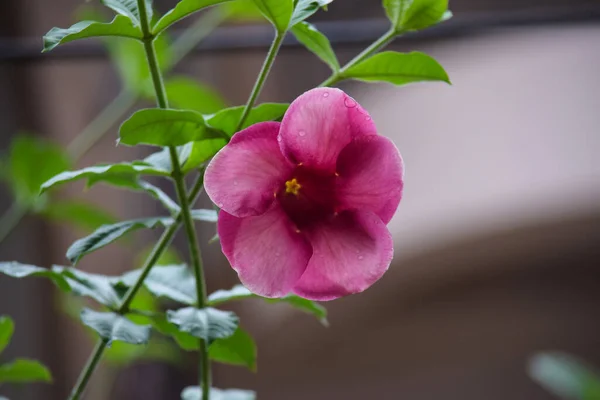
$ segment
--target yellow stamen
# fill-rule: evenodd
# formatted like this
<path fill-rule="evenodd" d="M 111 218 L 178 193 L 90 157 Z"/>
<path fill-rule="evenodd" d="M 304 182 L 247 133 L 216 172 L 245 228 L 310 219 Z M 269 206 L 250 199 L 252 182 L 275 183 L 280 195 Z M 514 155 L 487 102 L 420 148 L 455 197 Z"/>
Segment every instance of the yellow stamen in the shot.
<path fill-rule="evenodd" d="M 286 189 L 286 193 L 296 195 L 298 195 L 299 191 L 302 187 L 298 182 L 296 178 L 291 179 L 285 182 Z"/>

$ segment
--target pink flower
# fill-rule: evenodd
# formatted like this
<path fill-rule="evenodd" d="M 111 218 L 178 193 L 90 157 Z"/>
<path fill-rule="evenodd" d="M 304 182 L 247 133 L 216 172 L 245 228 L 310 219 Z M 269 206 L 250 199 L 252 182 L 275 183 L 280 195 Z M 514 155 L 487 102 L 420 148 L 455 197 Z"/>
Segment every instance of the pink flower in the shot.
<path fill-rule="evenodd" d="M 330 300 L 365 290 L 380 278 L 388 268 L 393 256 L 393 240 L 386 226 L 395 212 L 402 196 L 403 180 L 403 163 L 397 148 L 389 139 L 378 135 L 371 117 L 357 102 L 339 89 L 322 88 L 311 90 L 298 97 L 290 106 L 281 123 L 271 122 L 258 123 L 234 135 L 229 144 L 216 155 L 206 170 L 205 188 L 209 196 L 220 208 L 218 231 L 224 253 L 246 287 L 256 294 L 267 297 L 281 297 L 291 292 L 311 300 Z"/>

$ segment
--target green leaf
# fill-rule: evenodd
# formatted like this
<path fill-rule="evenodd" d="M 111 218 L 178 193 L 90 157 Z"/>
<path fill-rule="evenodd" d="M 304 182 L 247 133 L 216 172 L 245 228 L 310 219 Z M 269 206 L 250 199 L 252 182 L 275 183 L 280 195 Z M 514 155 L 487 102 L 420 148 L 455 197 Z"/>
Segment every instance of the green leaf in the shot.
<path fill-rule="evenodd" d="M 195 209 L 190 211 L 190 213 L 193 219 L 199 221 L 209 222 L 214 223 L 218 221 L 218 214 L 215 210 L 207 209 Z"/>
<path fill-rule="evenodd" d="M 111 277 L 104 275 L 90 273 L 75 269 L 54 265 L 52 271 L 59 274 L 65 278 L 71 288 L 72 293 L 77 296 L 88 297 L 92 298 L 101 304 L 114 308 L 118 307 L 121 298 L 113 286 Z"/>
<path fill-rule="evenodd" d="M 130 321 L 126 318 L 114 313 L 108 312 L 98 312 L 85 308 L 80 315 L 83 323 L 97 332 L 101 338 L 107 340 L 109 345 L 114 341 L 120 341 L 133 344 L 144 344 L 148 342 L 150 337 L 150 326 L 143 326 L 137 325 Z"/>
<path fill-rule="evenodd" d="M 367 60 L 363 61 L 343 72 L 341 76 L 345 79 L 354 79 L 369 82 L 387 82 L 399 85 L 415 82 L 426 81 L 439 81 L 450 83 L 448 76 L 443 68 L 436 60 L 429 56 L 420 52 L 400 53 L 388 51 L 377 54 Z"/>
<path fill-rule="evenodd" d="M 59 173 L 66 170 L 71 166 L 68 157 L 60 147 L 41 138 L 32 136 L 22 135 L 17 135 L 12 142 L 9 157 L 9 169 L 8 173 L 11 181 L 13 191 L 17 201 L 30 204 L 34 203 L 39 200 L 40 187 L 46 180 Z"/>
<path fill-rule="evenodd" d="M 171 310 L 167 310 L 167 320 L 172 323 L 178 326 L 181 331 L 205 340 L 210 344 L 215 340 L 232 336 L 238 325 L 238 317 L 232 312 L 209 308 L 198 309 L 194 307 L 187 307 L 175 311 Z"/>
<path fill-rule="evenodd" d="M 170 265 L 157 267 L 152 269 L 144 281 L 145 287 L 154 295 L 158 297 L 165 297 L 181 303 L 192 305 L 197 301 L 195 276 L 191 269 L 184 265 Z M 129 287 L 133 286 L 141 274 L 143 270 L 135 270 L 127 273 L 120 278 L 120 283 Z"/>
<path fill-rule="evenodd" d="M 319 10 L 319 8 L 325 8 L 334 0 L 299 0 L 294 10 L 292 18 L 290 23 L 290 27 L 294 27 L 299 23 L 305 20 L 311 16 Z"/>
<path fill-rule="evenodd" d="M 50 371 L 38 361 L 26 359 L 18 359 L 8 364 L 0 365 L 0 383 L 15 383 L 38 382 L 52 382 L 52 377 Z"/>
<path fill-rule="evenodd" d="M 184 76 L 175 76 L 168 78 L 165 82 L 165 87 L 170 104 L 175 108 L 191 110 L 206 114 L 214 113 L 226 107 L 225 102 L 219 93 L 210 87 L 195 80 Z"/>
<path fill-rule="evenodd" d="M 256 373 L 256 365 L 257 351 L 255 343 L 251 336 L 245 331 L 238 327 L 232 336 L 225 338 L 215 340 L 209 348 L 209 357 L 215 361 L 228 364 L 244 366 Z"/>
<path fill-rule="evenodd" d="M 16 278 L 22 278 L 31 276 L 38 277 L 43 277 L 51 279 L 61 290 L 69 292 L 70 287 L 66 280 L 59 274 L 49 269 L 39 267 L 31 265 L 16 263 L 18 262 L 0 262 L 0 273 Z"/>
<path fill-rule="evenodd" d="M 294 0 L 253 0 L 257 7 L 268 21 L 271 22 L 279 34 L 285 33 L 290 25 L 290 24 L 294 10 Z"/>
<path fill-rule="evenodd" d="M 106 6 L 110 8 L 119 14 L 126 16 L 137 24 L 141 23 L 140 22 L 140 15 L 138 7 L 137 0 L 102 0 L 102 3 Z M 152 0 L 146 0 L 146 10 L 149 20 L 153 19 L 152 18 Z"/>
<path fill-rule="evenodd" d="M 7 316 L 0 316 L 0 352 L 1 354 L 10 342 L 14 331 L 14 324 L 11 318 Z"/>
<path fill-rule="evenodd" d="M 256 396 L 255 392 L 246 390 L 234 389 L 229 389 L 225 390 L 212 388 L 210 390 L 210 400 L 256 400 Z M 197 385 L 192 387 L 188 387 L 184 389 L 181 395 L 181 400 L 201 400 L 202 396 L 201 390 Z"/>
<path fill-rule="evenodd" d="M 226 290 L 219 290 L 208 296 L 208 305 L 213 306 L 232 301 L 241 300 L 249 298 L 255 298 L 262 299 L 269 303 L 275 303 L 284 302 L 297 309 L 306 313 L 311 314 L 317 318 L 323 325 L 328 326 L 327 317 L 327 312 L 325 308 L 319 304 L 313 301 L 305 299 L 295 295 L 288 295 L 282 298 L 274 299 L 264 298 L 254 294 L 242 285 L 235 285 L 232 289 Z"/>
<path fill-rule="evenodd" d="M 206 125 L 204 118 L 201 114 L 194 111 L 185 110 L 163 109 L 144 109 L 136 112 L 126 121 L 120 126 L 120 143 L 131 146 L 141 144 L 160 146 L 180 146 L 190 142 L 212 138 L 217 138 L 222 136 L 220 132 Z"/>
<path fill-rule="evenodd" d="M 550 392 L 561 398 L 583 400 L 595 400 L 600 398 L 600 376 L 597 372 L 593 371 L 581 361 L 570 355 L 558 352 L 547 352 L 538 354 L 532 358 L 529 364 L 529 373 L 532 379 L 534 380 Z"/>
<path fill-rule="evenodd" d="M 171 25 L 183 19 L 191 14 L 210 6 L 225 2 L 230 0 L 180 0 L 175 7 L 166 13 L 155 25 L 152 30 L 154 34 L 160 33 Z"/>
<path fill-rule="evenodd" d="M 115 224 L 107 225 L 103 225 L 91 234 L 74 242 L 67 251 L 67 257 L 74 266 L 83 256 L 99 249 L 111 243 L 130 232 L 144 228 L 152 229 L 159 226 L 166 227 L 170 225 L 174 222 L 172 218 L 164 217 L 156 217 L 152 218 L 148 218 L 124 221 Z"/>
<path fill-rule="evenodd" d="M 423 29 L 448 19 L 453 15 L 448 10 L 448 0 L 383 0 L 383 5 L 387 15 L 396 31 L 403 32 Z"/>
<path fill-rule="evenodd" d="M 175 215 L 179 213 L 181 209 L 179 205 L 166 194 L 166 193 L 156 186 L 149 183 L 145 181 L 140 181 L 139 184 L 142 189 L 156 199 L 173 215 Z"/>
<path fill-rule="evenodd" d="M 150 319 L 151 323 L 157 331 L 164 335 L 172 337 L 180 348 L 187 351 L 197 351 L 199 348 L 199 339 L 188 333 L 180 331 L 176 325 L 169 322 L 163 314 L 157 314 Z"/>
<path fill-rule="evenodd" d="M 228 20 L 241 21 L 247 21 L 251 22 L 256 21 L 260 21 L 264 20 L 263 14 L 261 12 L 254 3 L 254 0 L 237 0 L 224 4 L 223 6 L 226 12 L 229 16 Z"/>
<path fill-rule="evenodd" d="M 45 217 L 53 221 L 62 223 L 67 222 L 79 227 L 87 231 L 92 231 L 103 225 L 116 223 L 117 219 L 105 210 L 98 207 L 92 204 L 75 200 L 62 200 L 59 202 L 54 202 L 46 205 L 41 214 Z"/>
<path fill-rule="evenodd" d="M 263 103 L 251 110 L 247 119 L 242 128 L 243 129 L 260 122 L 279 120 L 283 117 L 290 104 L 282 103 Z M 231 137 L 235 133 L 235 129 L 243 113 L 244 105 L 235 107 L 224 109 L 211 116 L 207 116 L 206 122 L 211 126 L 224 132 Z"/>
<path fill-rule="evenodd" d="M 105 182 L 134 189 L 140 189 L 137 178 L 141 175 L 170 176 L 171 171 L 158 168 L 154 165 L 145 161 L 136 161 L 129 163 L 124 163 L 93 166 L 74 171 L 66 171 L 56 175 L 42 184 L 41 189 L 42 193 L 55 186 L 82 179 L 88 179 L 88 187 L 99 182 Z"/>
<path fill-rule="evenodd" d="M 143 36 L 140 29 L 134 25 L 130 19 L 121 15 L 117 15 L 111 22 L 103 23 L 92 21 L 82 21 L 75 24 L 69 28 L 64 29 L 53 27 L 43 38 L 44 47 L 43 52 L 50 51 L 60 44 L 62 44 L 79 39 L 94 37 L 109 36 L 116 36 L 141 40 Z"/>
<path fill-rule="evenodd" d="M 207 140 L 200 141 L 192 143 L 192 150 L 190 155 L 183 167 L 183 171 L 187 172 L 198 167 L 209 160 L 220 150 L 227 144 L 226 139 L 209 139 Z"/>
<path fill-rule="evenodd" d="M 335 72 L 339 71 L 340 66 L 336 56 L 327 37 L 320 32 L 312 25 L 306 22 L 302 22 L 295 25 L 291 30 L 297 40 L 305 46 L 309 50 L 319 57 L 323 61 Z"/>

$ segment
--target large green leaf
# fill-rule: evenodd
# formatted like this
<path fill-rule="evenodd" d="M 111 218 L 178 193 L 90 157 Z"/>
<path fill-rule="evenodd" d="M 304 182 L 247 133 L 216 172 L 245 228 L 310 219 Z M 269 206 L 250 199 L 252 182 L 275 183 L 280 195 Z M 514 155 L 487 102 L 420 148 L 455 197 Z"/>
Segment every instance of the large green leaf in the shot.
<path fill-rule="evenodd" d="M 155 25 L 152 30 L 154 34 L 160 33 L 171 25 L 183 19 L 191 14 L 210 6 L 211 6 L 231 0 L 180 0 L 175 7 L 166 13 Z"/>
<path fill-rule="evenodd" d="M 263 15 L 256 5 L 255 5 L 253 0 L 237 0 L 225 4 L 222 6 L 227 14 L 229 20 L 238 21 L 246 21 L 250 22 L 259 21 L 263 21 L 264 19 Z"/>
<path fill-rule="evenodd" d="M 110 312 L 98 312 L 85 308 L 80 315 L 83 323 L 96 331 L 103 339 L 107 340 L 109 344 L 114 341 L 120 341 L 133 344 L 143 344 L 147 343 L 150 337 L 150 326 L 143 326 L 137 325 L 130 321 L 126 318 L 117 314 Z"/>
<path fill-rule="evenodd" d="M 238 327 L 232 336 L 226 338 L 214 340 L 209 349 L 209 357 L 215 361 L 228 364 L 244 366 L 252 371 L 256 372 L 256 361 L 257 355 L 256 344 L 250 335 L 245 331 Z"/>
<path fill-rule="evenodd" d="M 87 231 L 92 231 L 103 225 L 116 223 L 117 219 L 107 211 L 90 203 L 76 200 L 62 200 L 48 204 L 41 212 L 43 216 L 53 221 L 62 223 L 66 222 L 70 223 Z"/>
<path fill-rule="evenodd" d="M 243 129 L 257 123 L 268 121 L 280 120 L 288 109 L 289 104 L 283 103 L 263 103 L 251 110 L 242 128 Z M 206 121 L 209 125 L 224 132 L 231 137 L 235 133 L 235 129 L 243 113 L 244 106 L 235 107 L 224 109 L 211 116 L 207 116 Z"/>
<path fill-rule="evenodd" d="M 85 255 L 97 250 L 109 244 L 130 232 L 144 228 L 152 229 L 160 226 L 165 227 L 169 226 L 174 222 L 172 218 L 164 217 L 148 218 L 124 221 L 115 224 L 103 225 L 91 234 L 74 242 L 67 251 L 67 257 L 71 262 L 74 265 Z"/>
<path fill-rule="evenodd" d="M 377 54 L 367 60 L 363 61 L 343 72 L 341 77 L 345 79 L 355 79 L 370 82 L 387 82 L 399 85 L 415 82 L 426 81 L 439 81 L 450 83 L 448 76 L 444 69 L 436 60 L 429 56 L 420 52 L 400 53 L 388 51 Z"/>
<path fill-rule="evenodd" d="M 197 112 L 188 110 L 160 109 L 144 109 L 136 112 L 126 121 L 120 126 L 120 143 L 131 145 L 145 144 L 159 146 L 180 146 L 190 142 L 206 139 L 222 137 L 221 132 L 208 126 L 205 121 L 203 115 Z"/>
<path fill-rule="evenodd" d="M 451 13 L 447 10 L 448 6 L 448 0 L 383 0 L 383 5 L 387 15 L 396 31 L 403 32 L 423 29 L 448 19 L 451 17 Z"/>
<path fill-rule="evenodd" d="M 198 309 L 193 307 L 188 307 L 173 311 L 168 309 L 167 314 L 168 321 L 178 326 L 180 331 L 188 333 L 198 338 L 203 339 L 210 343 L 217 339 L 221 339 L 233 335 L 238 325 L 238 317 L 232 312 L 209 308 Z"/>
<path fill-rule="evenodd" d="M 191 110 L 206 114 L 214 113 L 226 107 L 225 102 L 219 93 L 210 87 L 195 80 L 184 76 L 175 76 L 168 78 L 165 82 L 165 87 L 170 105 L 175 108 Z"/>
<path fill-rule="evenodd" d="M 60 28 L 52 28 L 43 38 L 44 45 L 43 50 L 45 52 L 50 51 L 60 44 L 62 44 L 79 39 L 94 37 L 110 36 L 114 36 L 137 39 L 141 40 L 143 36 L 141 30 L 133 24 L 132 20 L 122 15 L 117 15 L 111 22 L 103 23 L 92 21 L 82 21 L 75 24 L 69 28 L 64 29 Z"/>
<path fill-rule="evenodd" d="M 86 272 L 72 268 L 68 268 L 60 266 L 53 266 L 52 271 L 57 273 L 64 277 L 71 288 L 72 293 L 77 296 L 88 297 L 92 298 L 101 304 L 114 308 L 118 307 L 121 298 L 113 286 L 113 282 L 111 277 L 104 275 L 95 274 Z"/>
<path fill-rule="evenodd" d="M 18 202 L 32 204 L 39 200 L 40 187 L 46 180 L 63 171 L 67 170 L 71 166 L 68 157 L 60 147 L 41 138 L 27 135 L 19 135 L 14 138 L 11 144 L 9 159 L 8 173 L 13 191 Z"/>
<path fill-rule="evenodd" d="M 305 47 L 316 55 L 323 61 L 335 72 L 339 71 L 340 66 L 336 56 L 327 37 L 320 32 L 312 25 L 306 22 L 301 22 L 294 26 L 291 31 L 299 42 L 303 44 Z"/>
<path fill-rule="evenodd" d="M 254 294 L 242 285 L 235 285 L 232 289 L 226 290 L 219 290 L 208 296 L 208 304 L 213 306 L 232 301 L 241 300 L 249 298 L 255 298 L 262 299 L 270 303 L 284 302 L 299 310 L 314 315 L 323 325 L 328 326 L 327 317 L 327 312 L 325 308 L 319 304 L 313 301 L 305 299 L 295 295 L 288 295 L 278 299 L 274 299 L 264 298 Z"/>
<path fill-rule="evenodd" d="M 18 262 L 0 262 L 0 273 L 16 278 L 22 278 L 31 276 L 38 277 L 43 277 L 51 279 L 62 291 L 70 291 L 70 286 L 63 276 L 49 269 L 39 267 L 31 265 L 16 263 Z"/>
<path fill-rule="evenodd" d="M 221 389 L 211 388 L 210 391 L 210 400 L 256 400 L 256 396 L 255 392 L 246 390 L 234 389 L 229 389 L 225 390 Z M 201 400 L 202 396 L 201 390 L 197 385 L 192 387 L 188 387 L 184 389 L 181 395 L 181 400 Z"/>
<path fill-rule="evenodd" d="M 153 294 L 158 297 L 165 297 L 185 304 L 192 305 L 197 301 L 195 277 L 193 271 L 185 265 L 173 265 L 169 266 L 160 266 L 152 269 L 144 281 L 145 287 Z M 120 278 L 120 282 L 126 286 L 131 288 L 138 279 L 142 272 L 141 270 L 135 270 L 125 274 Z"/>
<path fill-rule="evenodd" d="M 116 12 L 129 18 L 137 24 L 139 24 L 140 20 L 140 13 L 138 7 L 137 0 L 102 0 L 102 3 Z M 153 11 L 152 6 L 152 0 L 145 0 L 148 19 L 151 20 Z"/>
<path fill-rule="evenodd" d="M 265 18 L 271 22 L 279 34 L 285 33 L 290 25 L 290 24 L 294 10 L 294 0 L 253 0 L 258 9 L 259 9 Z"/>
<path fill-rule="evenodd" d="M 305 20 L 311 16 L 319 10 L 319 8 L 325 8 L 334 0 L 298 0 L 294 10 L 290 24 L 290 27 L 293 27 L 297 24 Z"/>
<path fill-rule="evenodd" d="M 0 355 L 9 343 L 12 337 L 14 330 L 14 324 L 11 318 L 7 316 L 1 316 L 0 319 Z"/>
<path fill-rule="evenodd" d="M 52 382 L 52 377 L 50 371 L 38 361 L 26 359 L 18 359 L 8 364 L 0 365 L 0 383 L 15 383 L 38 382 Z"/>
<path fill-rule="evenodd" d="M 567 354 L 558 352 L 539 353 L 531 359 L 529 366 L 529 373 L 532 378 L 550 392 L 561 398 L 577 400 L 595 400 L 600 399 L 600 375 L 582 362 L 576 358 Z"/>
<path fill-rule="evenodd" d="M 88 167 L 74 171 L 65 171 L 54 176 L 42 184 L 41 189 L 42 193 L 55 186 L 82 179 L 88 179 L 88 186 L 102 181 L 121 186 L 129 187 L 135 189 L 139 189 L 138 180 L 138 176 L 143 175 L 170 176 L 171 171 L 157 168 L 157 166 L 144 161 L 136 161 L 129 163 L 123 163 Z"/>

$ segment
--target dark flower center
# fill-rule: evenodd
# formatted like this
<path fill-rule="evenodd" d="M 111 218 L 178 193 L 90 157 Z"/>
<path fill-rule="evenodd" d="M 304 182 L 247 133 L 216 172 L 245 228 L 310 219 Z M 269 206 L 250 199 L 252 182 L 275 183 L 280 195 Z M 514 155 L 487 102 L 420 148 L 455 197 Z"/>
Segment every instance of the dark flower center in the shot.
<path fill-rule="evenodd" d="M 335 181 L 337 177 L 335 174 L 327 175 L 309 169 L 304 167 L 300 164 L 296 168 L 287 181 L 283 184 L 275 195 L 282 207 L 289 217 L 300 230 L 305 229 L 336 214 L 336 210 Z"/>

